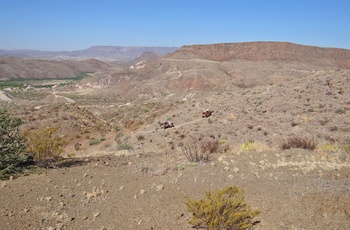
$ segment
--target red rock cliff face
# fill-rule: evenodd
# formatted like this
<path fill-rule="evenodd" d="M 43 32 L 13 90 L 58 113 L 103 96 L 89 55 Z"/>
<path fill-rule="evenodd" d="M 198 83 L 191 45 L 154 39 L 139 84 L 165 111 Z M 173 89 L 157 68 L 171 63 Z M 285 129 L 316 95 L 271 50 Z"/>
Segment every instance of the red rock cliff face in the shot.
<path fill-rule="evenodd" d="M 253 60 L 265 61 L 263 60 L 282 61 L 295 61 L 308 62 L 319 65 L 334 65 L 341 68 L 350 68 L 350 50 L 334 48 L 323 48 L 311 46 L 307 46 L 283 42 L 250 42 L 248 43 L 227 43 L 207 45 L 201 45 L 183 46 L 180 50 L 174 53 L 190 53 L 196 56 L 215 61 L 226 61 L 238 59 L 255 61 Z"/>

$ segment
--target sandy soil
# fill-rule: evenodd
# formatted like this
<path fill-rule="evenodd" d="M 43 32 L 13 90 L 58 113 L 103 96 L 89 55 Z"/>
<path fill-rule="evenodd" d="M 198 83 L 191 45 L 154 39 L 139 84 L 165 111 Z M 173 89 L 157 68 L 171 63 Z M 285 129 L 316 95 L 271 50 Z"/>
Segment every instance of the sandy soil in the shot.
<path fill-rule="evenodd" d="M 296 150 L 259 152 L 254 151 L 225 154 L 211 154 L 209 163 L 191 163 L 181 154 L 166 155 L 149 152 L 145 153 L 115 156 L 114 155 L 80 159 L 60 169 L 51 169 L 40 175 L 30 175 L 12 180 L 1 182 L 0 192 L 0 215 L 1 229 L 192 229 L 188 222 L 191 216 L 185 206 L 186 198 L 196 199 L 203 198 L 205 191 L 214 191 L 223 187 L 236 185 L 245 189 L 247 203 L 262 211 L 256 219 L 260 222 L 253 229 L 350 229 L 350 195 L 349 160 L 338 154 L 325 155 L 316 151 Z"/>

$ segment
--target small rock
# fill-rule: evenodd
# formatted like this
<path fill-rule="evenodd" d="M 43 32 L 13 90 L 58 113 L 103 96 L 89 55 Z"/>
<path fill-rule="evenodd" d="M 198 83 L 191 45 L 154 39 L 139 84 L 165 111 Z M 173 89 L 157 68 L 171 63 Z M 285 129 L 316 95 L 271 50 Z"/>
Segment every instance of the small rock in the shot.
<path fill-rule="evenodd" d="M 257 172 L 254 173 L 254 174 L 257 179 L 261 178 L 260 177 L 259 173 Z"/>
<path fill-rule="evenodd" d="M 234 173 L 239 173 L 240 169 L 239 171 L 239 168 L 235 167 L 233 170 Z"/>
<path fill-rule="evenodd" d="M 49 202 L 50 201 L 52 200 L 52 197 L 46 197 L 45 200 Z"/>
<path fill-rule="evenodd" d="M 156 186 L 156 191 L 160 191 L 164 189 L 164 188 L 163 184 Z"/>
<path fill-rule="evenodd" d="M 142 194 L 146 193 L 146 190 L 142 189 L 140 192 L 140 194 Z"/>
<path fill-rule="evenodd" d="M 11 211 L 8 215 L 9 217 L 13 217 L 15 215 L 15 211 Z"/>

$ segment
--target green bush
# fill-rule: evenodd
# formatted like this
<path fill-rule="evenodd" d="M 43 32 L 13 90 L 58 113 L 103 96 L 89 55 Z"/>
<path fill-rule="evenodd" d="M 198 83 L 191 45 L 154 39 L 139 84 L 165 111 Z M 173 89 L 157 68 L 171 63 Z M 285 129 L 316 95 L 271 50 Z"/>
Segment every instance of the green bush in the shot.
<path fill-rule="evenodd" d="M 57 136 L 56 133 L 58 129 L 55 127 L 47 127 L 42 129 L 32 130 L 28 129 L 25 133 L 25 137 L 27 142 L 27 151 L 32 154 L 36 163 L 41 167 L 49 167 L 53 166 L 61 159 L 61 155 L 67 143 L 61 136 Z"/>
<path fill-rule="evenodd" d="M 247 205 L 244 200 L 244 190 L 234 186 L 221 189 L 223 190 L 218 190 L 213 194 L 206 192 L 206 199 L 201 199 L 197 201 L 188 199 L 186 202 L 187 210 L 193 214 L 192 218 L 189 222 L 194 228 L 215 229 L 230 229 L 237 230 L 250 229 L 254 225 L 253 218 L 260 214 L 260 210 L 252 210 L 251 206 Z"/>
<path fill-rule="evenodd" d="M 0 107 L 0 179 L 5 179 L 12 175 L 23 172 L 26 167 L 33 163 L 32 157 L 24 152 L 26 147 L 24 137 L 19 133 L 19 128 L 22 123 L 21 119 L 11 116 L 6 109 Z"/>

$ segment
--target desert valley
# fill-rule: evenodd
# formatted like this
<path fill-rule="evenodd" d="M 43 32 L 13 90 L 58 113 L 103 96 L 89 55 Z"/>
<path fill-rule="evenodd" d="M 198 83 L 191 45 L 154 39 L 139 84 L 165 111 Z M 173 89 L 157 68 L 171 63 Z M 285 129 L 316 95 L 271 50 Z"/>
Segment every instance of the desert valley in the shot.
<path fill-rule="evenodd" d="M 245 189 L 245 201 L 260 212 L 252 229 L 289 230 L 350 229 L 350 50 L 307 46 L 284 42 L 249 42 L 161 48 L 143 49 L 137 53 L 134 48 L 129 56 L 127 50 L 117 49 L 124 55 L 112 56 L 113 47 L 107 47 L 110 53 L 105 57 L 103 47 L 90 49 L 91 53 L 63 53 L 38 56 L 15 55 L 0 53 L 0 105 L 23 121 L 22 131 L 54 127 L 66 143 L 62 156 L 64 162 L 56 166 L 0 181 L 0 229 L 191 229 L 191 213 L 186 210 L 185 199 L 201 199 L 207 190 L 212 192 L 232 185 Z M 292 140 L 307 140 L 315 148 L 284 147 Z M 214 111 L 208 117 L 202 115 L 206 110 Z M 172 123 L 173 127 L 160 126 L 165 122 Z"/>

